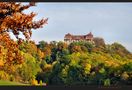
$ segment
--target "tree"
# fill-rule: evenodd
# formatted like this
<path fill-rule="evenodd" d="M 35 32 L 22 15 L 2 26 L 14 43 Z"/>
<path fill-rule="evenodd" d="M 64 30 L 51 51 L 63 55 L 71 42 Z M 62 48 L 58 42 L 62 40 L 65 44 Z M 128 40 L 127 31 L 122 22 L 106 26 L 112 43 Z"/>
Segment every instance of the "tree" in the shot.
<path fill-rule="evenodd" d="M 128 76 L 127 72 L 123 72 L 121 76 L 122 81 L 123 80 L 127 80 L 129 78 L 129 74 Z"/>
<path fill-rule="evenodd" d="M 92 40 L 95 42 L 95 46 L 98 47 L 99 47 L 103 46 L 104 48 L 105 44 L 104 39 L 102 38 L 96 37 Z"/>
<path fill-rule="evenodd" d="M 122 66 L 122 70 L 130 72 L 132 71 L 132 62 L 129 62 L 127 63 Z"/>
<path fill-rule="evenodd" d="M 104 86 L 110 86 L 110 79 L 106 79 L 105 81 L 104 79 Z"/>
<path fill-rule="evenodd" d="M 0 11 L 0 30 L 1 34 L 4 33 L 6 33 L 10 31 L 17 37 L 15 38 L 19 38 L 19 36 L 18 36 L 21 31 L 27 40 L 28 39 L 31 37 L 32 33 L 31 29 L 36 29 L 42 27 L 42 25 L 46 24 L 48 19 L 42 19 L 39 21 L 33 21 L 33 19 L 36 15 L 36 14 L 32 12 L 30 14 L 26 14 L 22 12 L 30 7 L 36 5 L 32 3 L 30 3 L 27 5 L 22 5 L 21 3 L 11 2 L 1 2 L 0 5 L 1 10 Z"/>
<path fill-rule="evenodd" d="M 44 49 L 48 43 L 44 41 L 40 41 L 38 45 L 37 45 L 40 50 L 44 51 Z"/>
<path fill-rule="evenodd" d="M 111 45 L 112 53 L 116 53 L 122 57 L 123 57 L 130 54 L 130 52 L 122 45 L 116 42 Z"/>
<path fill-rule="evenodd" d="M 36 15 L 36 14 L 32 12 L 29 14 L 25 14 L 23 11 L 30 8 L 31 6 L 35 6 L 35 4 L 34 3 L 30 3 L 26 5 L 22 5 L 21 3 L 11 2 L 0 2 L 0 45 L 6 48 L 6 56 L 4 65 L 2 69 L 6 71 L 7 72 L 11 73 L 12 71 L 11 67 L 14 67 L 15 64 L 21 64 L 23 61 L 23 57 L 20 52 L 18 48 L 18 47 L 22 40 L 19 38 L 19 34 L 22 33 L 27 41 L 28 40 L 29 40 L 32 34 L 32 29 L 36 29 L 40 28 L 44 25 L 47 24 L 47 20 L 49 19 L 42 19 L 38 21 L 33 21 L 33 19 Z M 18 43 L 11 39 L 9 33 L 10 32 L 12 32 L 15 36 L 17 40 L 18 38 Z M 1 52 L 0 54 L 2 54 Z"/>
<path fill-rule="evenodd" d="M 70 53 L 72 53 L 81 52 L 82 50 L 81 51 L 81 46 L 79 45 L 74 44 L 76 43 L 72 43 L 69 45 L 69 49 Z"/>
<path fill-rule="evenodd" d="M 22 65 L 18 70 L 20 76 L 22 77 L 23 81 L 29 81 L 34 77 L 36 76 L 39 71 L 40 73 L 40 69 L 39 64 L 35 59 L 34 57 L 29 54 L 24 54 L 25 60 L 25 61 Z"/>

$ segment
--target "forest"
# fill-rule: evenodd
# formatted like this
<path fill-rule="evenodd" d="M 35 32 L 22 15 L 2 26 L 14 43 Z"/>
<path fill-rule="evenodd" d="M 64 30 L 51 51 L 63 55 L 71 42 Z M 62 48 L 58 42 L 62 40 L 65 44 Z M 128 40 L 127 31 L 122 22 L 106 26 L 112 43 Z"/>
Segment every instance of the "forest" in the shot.
<path fill-rule="evenodd" d="M 125 49 L 125 47 L 118 43 L 114 43 L 110 45 L 106 45 L 102 40 L 104 39 L 96 38 L 100 42 L 96 42 L 93 46 L 91 43 L 87 42 L 74 42 L 68 45 L 67 43 L 63 42 L 59 42 L 53 41 L 49 43 L 48 43 L 44 41 L 40 41 L 39 44 L 36 44 L 32 41 L 23 41 L 20 46 L 18 50 L 22 58 L 21 63 L 13 62 L 15 61 L 11 61 L 9 62 L 13 64 L 10 66 L 8 65 L 3 63 L 5 59 L 7 53 L 3 46 L 1 46 L 3 55 L 0 57 L 4 59 L 1 62 L 0 80 L 6 80 L 15 81 L 28 84 L 35 85 L 39 85 L 43 83 L 47 85 L 102 85 L 106 86 L 115 85 L 132 85 L 132 55 L 129 51 Z"/>
<path fill-rule="evenodd" d="M 49 43 L 45 41 L 40 41 L 37 45 L 33 40 L 29 40 L 32 34 L 32 29 L 42 28 L 42 26 L 47 24 L 48 19 L 46 18 L 39 21 L 33 21 L 33 19 L 36 14 L 32 13 L 28 15 L 23 13 L 22 11 L 32 6 L 35 6 L 35 3 L 30 3 L 27 5 L 22 5 L 21 3 L 7 2 L 3 3 L 3 1 L 0 5 L 0 61 L 0 81 L 2 80 L 21 83 L 29 85 L 42 85 L 46 86 L 59 85 L 67 86 L 80 85 L 100 85 L 105 86 L 128 85 L 132 85 L 132 53 L 128 50 L 121 44 L 118 42 L 114 42 L 111 44 L 106 44 L 104 38 L 94 37 L 94 43 L 87 42 L 85 41 L 75 42 L 68 44 L 62 41 L 52 41 Z M 9 32 L 11 32 L 15 35 L 17 39 L 16 41 L 10 38 Z M 19 33 L 21 33 L 26 37 L 24 39 L 19 38 Z"/>

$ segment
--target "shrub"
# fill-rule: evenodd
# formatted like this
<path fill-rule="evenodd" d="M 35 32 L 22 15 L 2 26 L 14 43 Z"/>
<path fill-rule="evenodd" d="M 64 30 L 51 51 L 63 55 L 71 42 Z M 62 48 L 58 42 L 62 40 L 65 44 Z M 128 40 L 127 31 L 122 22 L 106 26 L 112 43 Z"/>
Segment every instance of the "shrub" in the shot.
<path fill-rule="evenodd" d="M 15 79 L 13 75 L 10 75 L 10 81 L 14 81 Z"/>
<path fill-rule="evenodd" d="M 2 71 L 0 71 L 0 79 L 5 80 L 9 80 L 9 76 L 6 72 Z"/>
<path fill-rule="evenodd" d="M 127 80 L 129 78 L 129 74 L 128 76 L 127 72 L 123 72 L 125 73 L 122 73 L 121 78 L 123 80 Z"/>
<path fill-rule="evenodd" d="M 31 85 L 38 85 L 38 81 L 36 79 L 32 79 L 31 81 Z"/>
<path fill-rule="evenodd" d="M 104 86 L 110 86 L 110 79 L 106 79 L 105 81 L 104 79 Z"/>
<path fill-rule="evenodd" d="M 43 83 L 41 79 L 39 83 L 41 85 L 43 85 Z"/>

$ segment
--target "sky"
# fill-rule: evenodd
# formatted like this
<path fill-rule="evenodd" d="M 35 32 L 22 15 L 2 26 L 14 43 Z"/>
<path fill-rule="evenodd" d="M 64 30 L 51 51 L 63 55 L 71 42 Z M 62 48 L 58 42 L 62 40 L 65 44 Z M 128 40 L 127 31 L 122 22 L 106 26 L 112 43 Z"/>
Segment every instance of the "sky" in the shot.
<path fill-rule="evenodd" d="M 41 2 L 36 4 L 37 6 L 29 8 L 29 10 L 25 10 L 24 12 L 28 14 L 28 13 L 33 12 L 37 13 L 37 16 L 33 19 L 35 20 L 39 20 L 42 18 L 49 18 L 48 22 L 47 26 L 46 24 L 43 28 L 37 30 L 33 30 L 32 38 L 30 38 L 36 42 L 38 42 L 42 40 L 49 42 L 50 41 L 63 41 L 65 34 L 70 33 L 76 35 L 84 35 L 90 33 L 88 32 L 92 32 L 95 38 L 96 37 L 102 37 L 105 41 L 106 44 L 111 44 L 115 42 L 117 42 L 121 44 L 127 48 L 128 50 L 132 52 L 132 7 L 132 3 L 86 3 L 50 3 L 52 2 L 48 3 Z"/>

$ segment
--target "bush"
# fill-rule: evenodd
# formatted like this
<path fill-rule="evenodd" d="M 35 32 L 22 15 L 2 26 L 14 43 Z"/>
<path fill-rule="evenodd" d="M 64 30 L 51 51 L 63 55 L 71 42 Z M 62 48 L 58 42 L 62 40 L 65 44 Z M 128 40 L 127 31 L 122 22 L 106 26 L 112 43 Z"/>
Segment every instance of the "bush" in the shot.
<path fill-rule="evenodd" d="M 43 83 L 41 79 L 39 83 L 41 85 L 43 85 Z"/>
<path fill-rule="evenodd" d="M 13 75 L 10 75 L 10 81 L 14 81 L 15 79 Z"/>
<path fill-rule="evenodd" d="M 25 57 L 25 62 L 23 63 L 21 68 L 18 69 L 20 70 L 18 70 L 21 77 L 22 77 L 23 81 L 27 81 L 31 80 L 33 76 L 37 75 L 37 74 L 40 70 L 39 63 L 37 63 L 36 59 L 32 56 L 30 54 L 26 54 L 24 55 Z"/>
<path fill-rule="evenodd" d="M 129 74 L 128 76 L 127 72 L 123 72 L 125 73 L 122 73 L 121 78 L 123 80 L 127 80 L 129 78 Z"/>
<path fill-rule="evenodd" d="M 36 79 L 32 79 L 31 81 L 31 85 L 38 85 L 38 81 Z"/>
<path fill-rule="evenodd" d="M 110 86 L 110 79 L 106 79 L 105 81 L 104 79 L 104 86 Z"/>
<path fill-rule="evenodd" d="M 2 71 L 0 71 L 0 79 L 3 80 L 9 80 L 9 76 L 6 72 Z"/>

